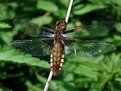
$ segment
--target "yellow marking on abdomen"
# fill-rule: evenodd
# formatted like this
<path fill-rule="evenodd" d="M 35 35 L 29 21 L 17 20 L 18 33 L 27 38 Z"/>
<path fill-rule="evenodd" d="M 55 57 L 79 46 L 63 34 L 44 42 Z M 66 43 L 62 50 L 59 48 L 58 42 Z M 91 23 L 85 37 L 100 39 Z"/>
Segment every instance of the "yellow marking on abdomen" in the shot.
<path fill-rule="evenodd" d="M 62 54 L 62 58 L 64 58 L 64 54 Z"/>
<path fill-rule="evenodd" d="M 50 61 L 52 64 L 53 59 L 51 57 Z"/>
<path fill-rule="evenodd" d="M 64 61 L 63 57 L 61 60 L 61 63 L 65 62 Z"/>
<path fill-rule="evenodd" d="M 60 63 L 60 67 L 62 67 L 63 63 Z"/>

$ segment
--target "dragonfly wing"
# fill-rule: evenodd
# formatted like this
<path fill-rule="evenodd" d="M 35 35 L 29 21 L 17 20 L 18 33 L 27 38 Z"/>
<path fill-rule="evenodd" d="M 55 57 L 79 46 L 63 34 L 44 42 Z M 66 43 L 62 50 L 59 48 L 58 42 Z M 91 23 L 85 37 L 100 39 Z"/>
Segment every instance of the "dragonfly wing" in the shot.
<path fill-rule="evenodd" d="M 84 55 L 88 56 L 92 56 L 96 55 L 101 54 L 115 50 L 115 46 L 109 43 L 102 41 L 88 40 L 77 40 L 70 42 L 65 45 L 65 54 L 81 55 L 83 56 Z"/>
<path fill-rule="evenodd" d="M 74 28 L 75 32 L 74 30 L 74 33 L 71 33 L 67 35 L 70 37 L 81 38 L 79 37 L 83 38 L 87 37 L 85 38 L 98 37 L 105 36 L 113 29 L 115 25 L 115 21 L 110 21 L 112 20 L 108 21 L 105 21 L 93 22 L 90 24 L 83 24 Z M 68 29 L 66 30 L 68 30 L 72 29 L 70 28 Z"/>
<path fill-rule="evenodd" d="M 47 45 L 50 43 L 47 44 L 46 42 L 48 41 L 42 40 L 16 40 L 11 42 L 11 46 L 18 50 L 19 51 L 21 51 L 32 54 L 34 56 L 43 56 L 50 55 L 50 53 L 51 45 Z"/>
<path fill-rule="evenodd" d="M 36 25 L 38 24 L 33 23 L 28 19 L 14 19 L 13 22 L 14 25 L 21 31 L 27 35 L 34 37 L 38 37 L 43 36 L 41 37 L 45 36 L 46 37 L 47 36 L 51 36 L 52 33 L 54 33 L 52 29 L 42 26 Z M 45 35 L 46 32 L 46 36 Z"/>
<path fill-rule="evenodd" d="M 44 30 L 40 35 L 42 37 L 53 38 L 54 36 L 54 31 L 52 29 L 45 27 L 43 27 L 43 31 Z"/>

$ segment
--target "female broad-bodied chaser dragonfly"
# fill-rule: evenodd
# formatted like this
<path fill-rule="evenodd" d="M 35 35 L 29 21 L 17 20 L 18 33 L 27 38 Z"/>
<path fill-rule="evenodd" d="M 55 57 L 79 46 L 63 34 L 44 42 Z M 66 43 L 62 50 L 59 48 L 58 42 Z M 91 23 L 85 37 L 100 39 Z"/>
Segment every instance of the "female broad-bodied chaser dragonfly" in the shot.
<path fill-rule="evenodd" d="M 103 41 L 89 40 L 84 40 L 76 39 L 69 37 L 69 34 L 73 34 L 73 33 L 78 35 L 78 34 L 82 32 L 74 33 L 75 30 L 74 29 L 66 30 L 67 23 L 63 20 L 60 20 L 56 22 L 55 28 L 54 30 L 50 28 L 46 27 L 39 27 L 35 24 L 26 25 L 21 22 L 17 20 L 14 20 L 13 23 L 15 24 L 22 25 L 26 28 L 24 32 L 29 35 L 33 37 L 39 37 L 38 39 L 28 40 L 16 40 L 12 41 L 11 45 L 19 51 L 21 51 L 32 54 L 34 56 L 43 56 L 50 55 L 51 68 L 53 72 L 53 75 L 56 76 L 61 69 L 62 66 L 64 61 L 64 54 L 82 55 L 92 56 L 95 55 L 105 53 L 111 51 L 113 51 L 115 48 L 115 46 L 109 43 Z M 110 28 L 112 26 L 111 24 Z"/>

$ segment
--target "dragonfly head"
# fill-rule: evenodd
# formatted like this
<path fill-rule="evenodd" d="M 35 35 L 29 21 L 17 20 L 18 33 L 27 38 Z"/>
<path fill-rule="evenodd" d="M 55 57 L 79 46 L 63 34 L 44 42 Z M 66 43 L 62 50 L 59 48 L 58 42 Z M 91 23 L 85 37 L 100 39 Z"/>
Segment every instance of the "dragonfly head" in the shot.
<path fill-rule="evenodd" d="M 60 20 L 56 22 L 56 27 L 60 28 L 62 30 L 66 28 L 67 23 L 63 20 Z"/>

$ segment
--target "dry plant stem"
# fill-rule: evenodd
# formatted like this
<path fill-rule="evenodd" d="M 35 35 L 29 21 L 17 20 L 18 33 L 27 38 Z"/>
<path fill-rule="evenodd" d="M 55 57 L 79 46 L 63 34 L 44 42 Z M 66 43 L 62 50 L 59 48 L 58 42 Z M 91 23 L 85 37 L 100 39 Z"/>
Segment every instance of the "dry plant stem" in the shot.
<path fill-rule="evenodd" d="M 73 0 L 70 0 L 70 2 L 68 8 L 68 9 L 65 20 L 66 22 L 67 24 L 68 22 L 71 10 L 73 4 Z"/>
<path fill-rule="evenodd" d="M 52 78 L 53 74 L 52 70 L 51 70 L 47 81 L 45 86 L 44 91 L 48 91 L 49 86 Z"/>
<path fill-rule="evenodd" d="M 47 81 L 45 86 L 44 91 L 48 91 L 49 86 L 52 78 L 53 74 L 52 70 L 51 70 Z M 72 9 L 73 0 L 70 0 L 70 2 L 68 8 L 68 9 L 65 20 L 66 22 L 67 24 L 68 22 L 68 20 L 70 15 L 71 7 Z"/>

